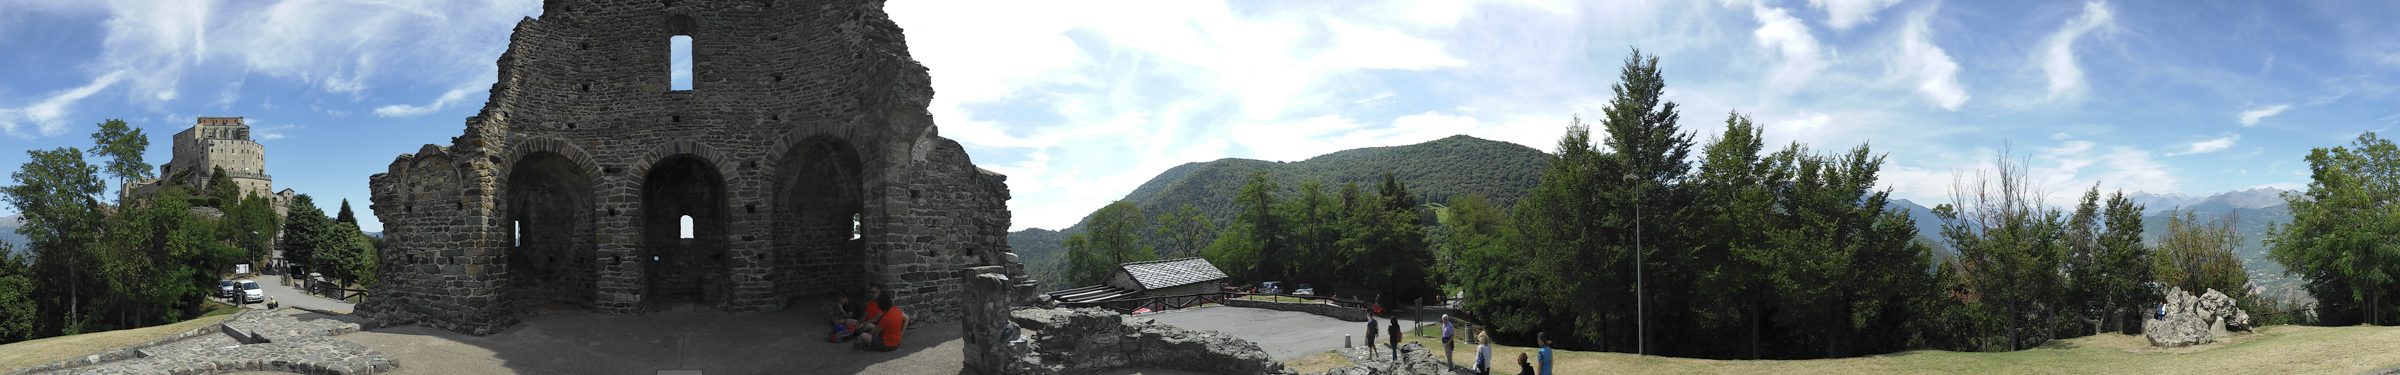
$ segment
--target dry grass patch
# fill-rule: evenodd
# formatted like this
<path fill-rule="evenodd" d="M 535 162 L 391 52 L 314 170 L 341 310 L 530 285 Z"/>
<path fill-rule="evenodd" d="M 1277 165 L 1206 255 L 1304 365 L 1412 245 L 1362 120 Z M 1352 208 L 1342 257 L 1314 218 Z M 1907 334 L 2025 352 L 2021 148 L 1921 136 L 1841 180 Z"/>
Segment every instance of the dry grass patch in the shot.
<path fill-rule="evenodd" d="M 1952 373 L 1997 374 L 2040 373 L 2114 374 L 2195 373 L 2224 374 L 2358 373 L 2400 365 L 2400 327 L 2325 327 L 2279 326 L 2265 328 L 2256 333 L 2239 333 L 2220 343 L 2173 349 L 2152 348 L 2140 337 L 2114 334 L 2061 340 L 2040 348 L 2004 353 L 1976 353 L 1923 350 L 1854 358 L 1809 360 L 1719 360 L 1636 356 L 1632 354 L 1554 350 L 1556 372 L 1570 374 L 1605 373 L 1815 374 Z M 1494 346 L 1495 372 L 1513 372 L 1517 353 L 1532 353 L 1536 348 Z M 1475 347 L 1459 343 L 1457 362 L 1471 366 Z M 1403 340 L 1421 342 L 1439 353 L 1439 339 L 1409 334 Z"/>
<path fill-rule="evenodd" d="M 53 337 L 0 345 L 0 370 L 15 370 L 80 356 L 89 355 L 149 341 L 197 328 L 229 318 L 242 309 L 212 302 L 212 310 L 198 318 L 172 324 L 148 327 Z"/>
<path fill-rule="evenodd" d="M 1286 368 L 1301 373 L 1307 373 L 1325 371 L 1335 368 L 1356 366 L 1355 363 L 1337 351 L 1327 351 L 1313 355 L 1281 362 Z"/>

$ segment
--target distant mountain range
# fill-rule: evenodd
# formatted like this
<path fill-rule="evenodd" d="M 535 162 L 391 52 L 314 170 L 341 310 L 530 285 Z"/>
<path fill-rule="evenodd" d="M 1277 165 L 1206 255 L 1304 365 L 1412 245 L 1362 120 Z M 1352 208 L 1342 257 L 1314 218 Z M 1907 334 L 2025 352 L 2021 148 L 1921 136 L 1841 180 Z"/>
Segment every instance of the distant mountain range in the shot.
<path fill-rule="evenodd" d="M 1503 208 L 1513 204 L 1538 184 L 1541 171 L 1550 160 L 1545 152 L 1521 145 L 1460 135 L 1412 145 L 1344 150 L 1290 163 L 1234 158 L 1180 165 L 1161 173 L 1118 200 L 1136 204 L 1145 216 L 1154 218 L 1189 204 L 1223 228 L 1240 208 L 1232 202 L 1255 171 L 1265 171 L 1281 186 L 1278 195 L 1287 199 L 1300 196 L 1304 182 L 1321 182 L 1327 194 L 1338 194 L 1343 184 L 1356 183 L 1369 192 L 1381 183 L 1384 172 L 1393 172 L 1422 203 L 1446 202 L 1452 195 L 1480 194 Z M 1059 280 L 1043 273 L 1057 270 L 1064 257 L 1060 242 L 1069 235 L 1085 232 L 1083 221 L 1058 231 L 1036 228 L 1012 232 L 1008 238 L 1013 250 L 1037 279 Z M 1162 256 L 1182 256 L 1156 236 L 1149 236 L 1156 226 L 1141 228 L 1145 243 L 1159 248 Z"/>
<path fill-rule="evenodd" d="M 1461 135 L 1413 145 L 1346 150 L 1292 163 L 1232 158 L 1180 165 L 1156 176 L 1119 200 L 1137 204 L 1145 215 L 1154 218 L 1189 203 L 1222 226 L 1230 220 L 1238 207 L 1231 202 L 1253 171 L 1266 170 L 1281 186 L 1280 197 L 1296 197 L 1303 182 L 1322 181 L 1330 193 L 1344 183 L 1356 182 L 1367 188 L 1379 182 L 1383 171 L 1394 171 L 1424 203 L 1440 203 L 1455 195 L 1482 194 L 1506 209 L 1536 186 L 1550 155 L 1529 147 Z M 2263 242 L 2271 225 L 2290 222 L 2279 188 L 2254 188 L 2199 197 L 2178 193 L 2131 192 L 2127 196 L 2144 205 L 2143 215 L 2147 243 L 2156 244 L 2173 210 L 2195 211 L 2204 219 L 2238 213 L 2237 231 L 2245 243 L 2237 252 L 2254 280 L 2268 294 L 2287 299 L 2305 297 L 2298 289 L 2298 280 L 2283 277 L 2282 266 L 2266 258 Z M 1059 280 L 1065 253 L 1060 243 L 1069 235 L 1086 231 L 1080 223 L 1058 230 L 1035 228 L 1009 233 L 1008 242 L 1038 280 Z M 1922 241 L 1931 242 L 1939 253 L 1955 254 L 1939 240 L 1941 221 L 1933 215 L 1930 207 L 1905 199 L 1893 199 L 1888 208 L 1901 210 L 1914 220 Z M 1163 256 L 1175 256 L 1164 242 L 1149 235 L 1156 227 L 1140 229 L 1148 243 L 1159 248 Z M 1046 290 L 1070 286 L 1045 285 Z M 2059 209 L 2071 210 L 2073 201 Z"/>

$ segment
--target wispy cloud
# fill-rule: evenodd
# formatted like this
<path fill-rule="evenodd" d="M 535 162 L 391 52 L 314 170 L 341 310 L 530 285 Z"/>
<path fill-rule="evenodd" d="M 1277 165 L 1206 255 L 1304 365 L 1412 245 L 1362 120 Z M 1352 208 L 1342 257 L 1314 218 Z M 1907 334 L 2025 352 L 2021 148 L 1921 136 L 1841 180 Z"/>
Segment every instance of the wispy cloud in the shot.
<path fill-rule="evenodd" d="M 1897 4 L 1901 0 L 1809 0 L 1812 7 L 1824 10 L 1828 13 L 1827 24 L 1837 30 L 1847 29 L 1853 26 L 1874 21 L 1876 12 Z"/>
<path fill-rule="evenodd" d="M 2279 104 L 2255 109 L 2242 111 L 2238 116 L 2241 123 L 2245 126 L 2252 126 L 2257 124 L 2261 120 L 2267 117 L 2275 116 L 2292 108 L 2291 104 Z"/>
<path fill-rule="evenodd" d="M 1932 43 L 1927 19 L 1933 13 L 1929 10 L 1910 15 L 1902 36 L 1902 52 L 1899 63 L 1903 72 L 1919 82 L 1915 89 L 1946 110 L 1957 111 L 1970 97 L 1957 80 L 1959 65 L 1941 48 Z"/>
<path fill-rule="evenodd" d="M 23 132 L 21 126 L 29 124 L 37 128 L 35 132 L 42 136 L 57 136 L 66 134 L 70 121 L 65 120 L 73 114 L 73 107 L 82 100 L 119 83 L 126 75 L 125 71 L 117 71 L 100 76 L 83 86 L 53 93 L 44 99 L 27 106 L 16 108 L 0 109 L 0 128 L 4 128 L 8 134 L 21 137 L 30 137 L 34 135 Z"/>
<path fill-rule="evenodd" d="M 1790 15 L 1788 9 L 1769 7 L 1761 3 L 1752 3 L 1753 18 L 1761 25 L 1752 32 L 1756 42 L 1761 47 L 1773 49 L 1778 52 L 1782 63 L 1773 70 L 1770 82 L 1778 86 L 1789 88 L 1805 82 L 1826 66 L 1823 55 L 1823 47 L 1801 20 Z"/>
<path fill-rule="evenodd" d="M 2083 35 L 2113 22 L 2113 14 L 2104 2 L 2086 2 L 2082 13 L 2070 20 L 2043 42 L 2040 50 L 2043 55 L 2042 68 L 2049 78 L 2049 91 L 2052 96 L 2071 96 L 2080 93 L 2084 86 L 2084 73 L 2077 63 L 2074 48 L 2075 42 Z"/>
<path fill-rule="evenodd" d="M 2224 137 L 2205 141 L 2190 143 L 2188 151 L 2177 154 L 2179 155 L 2186 155 L 2206 153 L 2222 150 L 2232 147 L 2241 137 L 2237 134 L 2233 134 L 2229 133 Z"/>
<path fill-rule="evenodd" d="M 398 117 L 414 117 L 432 113 L 452 106 L 467 98 L 472 93 L 476 92 L 474 83 L 449 90 L 427 105 L 389 105 L 377 108 L 373 112 L 379 117 L 391 118 Z"/>

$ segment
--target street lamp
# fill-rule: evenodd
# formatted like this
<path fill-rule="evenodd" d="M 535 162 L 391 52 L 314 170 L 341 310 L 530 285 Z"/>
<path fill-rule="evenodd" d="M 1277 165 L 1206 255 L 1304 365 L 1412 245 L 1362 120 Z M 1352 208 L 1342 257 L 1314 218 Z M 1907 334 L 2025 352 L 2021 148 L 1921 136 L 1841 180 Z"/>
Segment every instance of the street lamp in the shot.
<path fill-rule="evenodd" d="M 1636 234 L 1637 278 L 1637 355 L 1646 355 L 1646 321 L 1643 315 L 1643 292 L 1642 283 L 1643 279 L 1642 272 L 1643 265 L 1641 244 L 1640 205 L 1640 186 L 1635 175 L 1630 173 L 1623 176 L 1623 180 L 1634 184 L 1635 212 L 1636 226 L 1635 230 Z"/>

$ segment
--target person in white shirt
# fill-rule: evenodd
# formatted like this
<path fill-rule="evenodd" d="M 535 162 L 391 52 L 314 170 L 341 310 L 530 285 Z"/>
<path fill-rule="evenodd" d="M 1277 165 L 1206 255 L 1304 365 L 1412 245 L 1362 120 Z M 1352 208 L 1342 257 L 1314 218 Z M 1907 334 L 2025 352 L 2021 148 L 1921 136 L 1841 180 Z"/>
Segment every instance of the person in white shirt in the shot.
<path fill-rule="evenodd" d="M 1478 332 L 1475 337 L 1478 343 L 1478 352 L 1476 362 L 1476 372 L 1480 375 L 1489 375 L 1491 367 L 1491 355 L 1490 340 L 1487 333 L 1482 332 Z"/>

